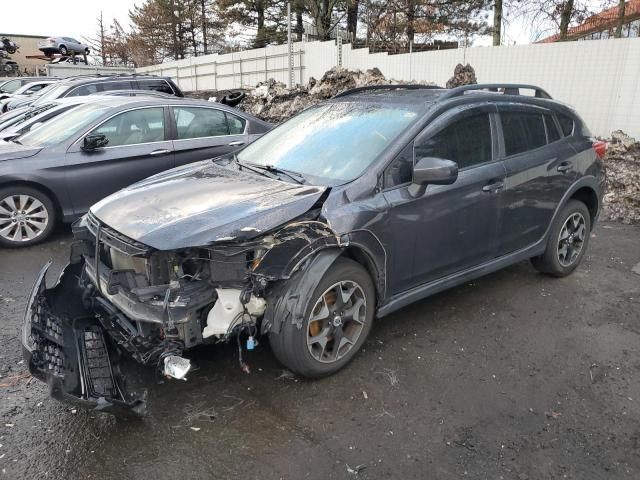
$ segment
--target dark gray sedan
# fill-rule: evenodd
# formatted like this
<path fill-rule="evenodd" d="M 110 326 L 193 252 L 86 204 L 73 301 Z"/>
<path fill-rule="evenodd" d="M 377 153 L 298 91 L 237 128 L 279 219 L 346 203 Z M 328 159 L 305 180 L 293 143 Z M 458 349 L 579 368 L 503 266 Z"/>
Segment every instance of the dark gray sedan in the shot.
<path fill-rule="evenodd" d="M 59 115 L 44 126 L 29 132 L 0 147 L 0 246 L 11 247 L 31 245 L 47 238 L 58 221 L 69 222 L 87 211 L 92 204 L 123 187 L 154 174 L 177 166 L 226 154 L 250 142 L 270 129 L 271 125 L 245 113 L 223 105 L 209 102 L 181 99 L 114 97 L 79 106 Z"/>

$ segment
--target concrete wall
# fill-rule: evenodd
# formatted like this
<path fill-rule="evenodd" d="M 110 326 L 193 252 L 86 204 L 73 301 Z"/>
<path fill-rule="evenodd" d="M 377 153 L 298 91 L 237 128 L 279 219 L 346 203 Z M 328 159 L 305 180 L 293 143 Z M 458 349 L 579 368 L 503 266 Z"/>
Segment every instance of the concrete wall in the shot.
<path fill-rule="evenodd" d="M 41 36 L 27 35 L 6 34 L 0 33 L 0 37 L 6 37 L 18 44 L 19 48 L 15 54 L 11 54 L 10 56 L 13 61 L 17 62 L 21 73 L 22 74 L 32 75 L 36 75 L 36 68 L 40 67 L 40 74 L 44 74 L 44 67 L 47 62 L 39 59 L 27 59 L 26 55 L 41 55 L 41 52 L 39 51 L 37 46 L 38 42 L 48 37 Z"/>
<path fill-rule="evenodd" d="M 555 98 L 574 106 L 585 120 L 595 135 L 608 136 L 612 130 L 621 129 L 640 139 L 640 38 L 617 39 L 461 49 L 394 55 L 384 53 L 370 54 L 367 49 L 352 50 L 350 45 L 342 45 L 342 66 L 351 69 L 379 68 L 387 77 L 402 80 L 431 81 L 444 86 L 457 63 L 470 63 L 475 69 L 479 82 L 507 82 L 530 83 L 543 87 Z M 209 55 L 137 69 L 137 72 L 170 75 L 185 91 L 208 89 L 227 89 L 254 86 L 257 82 L 270 78 L 288 83 L 288 66 L 287 45 L 282 45 L 223 55 Z M 327 69 L 337 65 L 338 53 L 335 41 L 323 42 L 301 42 L 293 44 L 294 82 L 304 83 L 312 76 L 319 79 Z"/>
<path fill-rule="evenodd" d="M 50 64 L 46 66 L 47 74 L 48 76 L 61 77 L 67 77 L 81 75 L 97 74 L 108 75 L 123 73 L 127 73 L 129 74 L 134 72 L 134 68 L 124 67 L 113 67 L 91 66 L 76 64 L 64 63 L 62 64 Z"/>

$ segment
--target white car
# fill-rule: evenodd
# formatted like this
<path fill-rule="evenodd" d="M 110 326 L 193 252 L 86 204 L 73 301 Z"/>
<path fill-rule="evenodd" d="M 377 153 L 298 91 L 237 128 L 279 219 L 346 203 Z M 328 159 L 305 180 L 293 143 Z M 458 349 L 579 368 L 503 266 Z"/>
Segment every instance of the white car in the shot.
<path fill-rule="evenodd" d="M 43 80 L 31 82 L 24 85 L 11 94 L 5 94 L 0 97 L 0 112 L 5 113 L 7 110 L 7 104 L 13 100 L 25 99 L 33 94 L 58 81 L 57 79 L 43 79 Z"/>

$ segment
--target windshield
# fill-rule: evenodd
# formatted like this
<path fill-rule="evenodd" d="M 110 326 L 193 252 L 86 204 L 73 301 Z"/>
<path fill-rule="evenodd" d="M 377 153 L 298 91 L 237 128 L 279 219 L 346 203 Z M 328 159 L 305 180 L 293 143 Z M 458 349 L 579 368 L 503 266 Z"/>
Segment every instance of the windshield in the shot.
<path fill-rule="evenodd" d="M 289 120 L 255 141 L 238 153 L 237 158 L 241 163 L 273 167 L 298 173 L 307 178 L 313 183 L 330 186 L 338 185 L 355 179 L 365 171 L 406 127 L 416 119 L 422 106 L 415 106 L 367 103 L 339 102 L 312 107 Z"/>
<path fill-rule="evenodd" d="M 54 83 L 44 88 L 38 92 L 38 99 L 31 105 L 36 106 L 48 101 L 58 99 L 69 89 L 69 85 L 65 83 Z"/>
<path fill-rule="evenodd" d="M 2 92 L 11 94 L 15 92 L 16 90 L 22 86 L 22 84 L 21 80 L 11 80 L 1 84 L 0 89 Z"/>
<path fill-rule="evenodd" d="M 46 128 L 38 128 L 21 136 L 16 139 L 21 144 L 26 145 L 44 147 L 54 145 L 66 140 L 76 134 L 110 109 L 108 106 L 92 104 L 85 104 L 72 109 L 57 116 L 55 120 L 48 124 Z"/>

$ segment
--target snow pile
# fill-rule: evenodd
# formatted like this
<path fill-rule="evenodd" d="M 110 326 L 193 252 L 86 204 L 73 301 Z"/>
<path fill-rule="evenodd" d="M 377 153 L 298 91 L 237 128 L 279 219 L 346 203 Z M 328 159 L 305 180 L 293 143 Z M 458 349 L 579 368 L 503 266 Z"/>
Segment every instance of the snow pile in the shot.
<path fill-rule="evenodd" d="M 285 120 L 311 105 L 318 103 L 346 90 L 364 86 L 386 84 L 398 84 L 399 82 L 386 79 L 379 69 L 375 68 L 366 71 L 337 68 L 332 68 L 326 72 L 319 81 L 311 77 L 306 85 L 288 89 L 284 83 L 271 80 L 259 83 L 237 107 L 264 120 L 277 123 Z"/>
<path fill-rule="evenodd" d="M 478 83 L 476 78 L 475 71 L 470 64 L 463 65 L 458 63 L 454 70 L 454 75 L 448 80 L 446 84 L 446 88 L 453 88 L 465 85 L 476 84 Z"/>
<path fill-rule="evenodd" d="M 640 142 L 618 130 L 613 132 L 604 160 L 607 177 L 607 191 L 604 197 L 604 204 L 603 213 L 606 218 L 628 224 L 640 223 Z"/>

